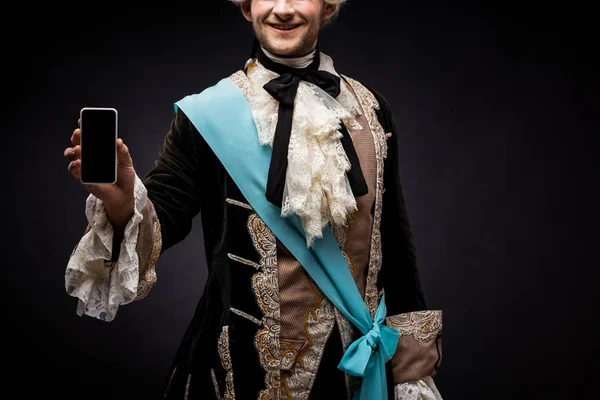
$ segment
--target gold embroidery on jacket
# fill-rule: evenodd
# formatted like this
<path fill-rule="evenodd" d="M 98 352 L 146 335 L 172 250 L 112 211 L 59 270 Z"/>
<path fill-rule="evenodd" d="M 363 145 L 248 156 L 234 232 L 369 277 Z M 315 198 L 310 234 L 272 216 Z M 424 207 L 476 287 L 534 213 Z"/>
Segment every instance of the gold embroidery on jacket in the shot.
<path fill-rule="evenodd" d="M 184 400 L 188 400 L 189 389 L 190 385 L 191 378 L 191 374 L 189 374 L 186 382 L 186 386 L 184 396 Z"/>
<path fill-rule="evenodd" d="M 258 304 L 263 313 L 262 324 L 263 328 L 258 330 L 255 337 L 255 345 L 258 351 L 259 360 L 266 373 L 265 378 L 265 384 L 266 388 L 259 393 L 259 399 L 271 399 L 271 393 L 279 393 L 280 385 L 280 351 L 279 338 L 280 326 L 279 287 L 277 271 L 277 260 L 276 239 L 274 235 L 255 212 L 249 216 L 247 225 L 254 247 L 260 256 L 260 270 L 252 276 L 252 287 Z"/>
<path fill-rule="evenodd" d="M 211 373 L 211 377 L 215 392 L 216 398 L 219 400 L 221 400 L 221 398 L 218 384 L 217 379 L 215 374 L 214 369 L 211 368 L 210 373 Z"/>
<path fill-rule="evenodd" d="M 365 294 L 365 301 L 372 317 L 374 317 L 379 301 L 377 286 L 378 275 L 381 268 L 382 258 L 380 225 L 381 220 L 383 185 L 383 174 L 384 160 L 387 156 L 387 143 L 385 133 L 376 115 L 376 109 L 379 109 L 379 105 L 374 95 L 360 83 L 354 79 L 343 76 L 347 79 L 359 100 L 359 102 L 369 125 L 374 139 L 377 164 L 377 180 L 375 204 L 375 212 L 373 218 L 373 223 L 370 254 Z"/>
<path fill-rule="evenodd" d="M 227 253 L 227 256 L 231 259 L 240 263 L 250 266 L 254 267 L 254 268 L 259 270 L 260 266 L 259 264 L 255 262 L 238 256 L 231 253 Z"/>
<path fill-rule="evenodd" d="M 258 325 L 258 326 L 262 326 L 262 321 L 259 320 L 253 316 L 236 308 L 230 307 L 230 311 L 237 315 L 238 315 Z"/>
<path fill-rule="evenodd" d="M 233 377 L 231 357 L 230 353 L 229 344 L 229 333 L 228 326 L 223 326 L 220 334 L 218 340 L 218 351 L 222 366 L 226 373 L 225 381 L 225 385 L 224 400 L 235 400 L 235 394 L 233 382 Z"/>
<path fill-rule="evenodd" d="M 294 343 L 290 341 L 286 340 L 280 340 L 281 358 L 281 363 L 280 365 L 281 369 L 288 370 L 292 368 L 298 358 L 299 350 L 294 347 Z M 282 376 L 282 386 L 285 387 L 285 382 Z"/>
<path fill-rule="evenodd" d="M 283 374 L 282 375 L 282 384 L 288 399 L 307 400 L 316 376 L 326 342 L 332 332 L 335 320 L 334 308 L 329 300 L 324 297 L 311 280 L 309 280 L 309 284 L 312 290 L 318 294 L 318 301 L 307 309 L 304 316 L 304 328 L 306 337 L 308 341 L 302 352 L 298 353 L 295 367 Z"/>
<path fill-rule="evenodd" d="M 175 366 L 172 371 L 168 382 L 166 388 L 164 392 L 164 396 L 166 396 L 166 394 L 170 388 L 173 378 L 177 370 L 178 366 Z"/>
<path fill-rule="evenodd" d="M 413 336 L 418 342 L 426 343 L 435 340 L 442 330 L 442 310 L 424 310 L 400 314 L 392 316 L 386 318 L 386 324 L 400 332 L 402 336 Z"/>
<path fill-rule="evenodd" d="M 158 218 L 155 218 L 153 225 L 153 247 L 151 252 L 149 264 L 150 266 L 140 278 L 138 285 L 138 289 L 136 297 L 136 300 L 140 300 L 146 297 L 157 282 L 157 277 L 155 267 L 161 252 L 162 244 L 161 226 Z"/>
<path fill-rule="evenodd" d="M 246 203 L 236 200 L 230 198 L 226 198 L 226 202 L 233 205 L 239 206 L 246 209 L 253 210 L 252 206 Z"/>

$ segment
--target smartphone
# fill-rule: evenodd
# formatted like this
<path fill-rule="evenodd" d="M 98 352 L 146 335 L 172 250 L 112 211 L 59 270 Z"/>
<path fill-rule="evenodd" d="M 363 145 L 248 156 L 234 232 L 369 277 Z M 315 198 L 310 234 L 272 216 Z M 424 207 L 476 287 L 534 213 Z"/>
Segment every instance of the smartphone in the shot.
<path fill-rule="evenodd" d="M 117 177 L 117 147 L 116 142 L 118 135 L 118 114 L 116 108 L 83 107 L 80 112 L 80 124 L 81 134 L 80 138 L 81 152 L 81 167 L 80 182 L 88 184 L 96 184 L 103 183 L 112 184 L 116 183 Z"/>

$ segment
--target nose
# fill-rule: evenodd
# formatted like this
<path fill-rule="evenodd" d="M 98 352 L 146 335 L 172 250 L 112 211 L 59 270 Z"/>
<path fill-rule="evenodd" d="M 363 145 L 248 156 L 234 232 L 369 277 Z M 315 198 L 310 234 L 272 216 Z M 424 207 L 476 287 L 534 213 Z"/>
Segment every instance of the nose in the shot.
<path fill-rule="evenodd" d="M 291 18 L 294 13 L 293 0 L 275 0 L 275 4 L 273 8 L 273 13 L 278 17 L 283 20 L 287 20 Z"/>

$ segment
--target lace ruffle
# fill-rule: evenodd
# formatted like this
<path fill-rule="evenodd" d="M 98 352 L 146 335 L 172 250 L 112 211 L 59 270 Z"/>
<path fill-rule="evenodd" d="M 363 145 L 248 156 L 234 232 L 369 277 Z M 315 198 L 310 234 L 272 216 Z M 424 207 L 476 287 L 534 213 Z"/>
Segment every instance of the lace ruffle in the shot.
<path fill-rule="evenodd" d="M 288 163 L 281 215 L 285 217 L 293 215 L 299 215 L 305 233 L 308 247 L 312 246 L 314 239 L 322 236 L 322 228 L 330 223 L 347 227 L 348 214 L 357 209 L 356 202 L 346 175 L 351 166 L 340 141 L 341 135 L 340 130 L 342 122 L 353 129 L 361 129 L 355 118 L 360 111 L 358 104 L 347 88 L 342 83 L 340 96 L 335 99 L 314 84 L 302 81 L 299 86 L 295 101 L 291 135 L 288 151 Z M 252 84 L 252 94 L 249 99 L 259 138 L 260 144 L 272 146 L 278 118 L 278 102 L 262 87 L 270 80 L 276 78 L 278 74 L 267 69 L 256 60 L 256 66 L 249 71 L 248 77 Z M 321 53 L 321 68 L 336 74 L 331 59 L 327 56 Z"/>
<path fill-rule="evenodd" d="M 90 194 L 86 201 L 86 217 L 91 228 L 82 238 L 74 250 L 69 260 L 65 274 L 65 286 L 68 294 L 78 298 L 77 314 L 90 316 L 105 321 L 111 321 L 115 318 L 119 305 L 132 302 L 136 298 L 139 279 L 139 261 L 136 249 L 139 229 L 139 225 L 143 218 L 141 211 L 145 207 L 147 200 L 147 190 L 140 179 L 136 174 L 134 188 L 134 214 L 126 226 L 118 260 L 114 262 L 110 261 L 112 253 L 113 229 L 108 219 L 103 201 Z"/>
<path fill-rule="evenodd" d="M 424 379 L 413 382 L 409 382 L 401 384 L 395 386 L 395 400 L 443 400 L 434 382 L 432 377 L 425 377 Z"/>

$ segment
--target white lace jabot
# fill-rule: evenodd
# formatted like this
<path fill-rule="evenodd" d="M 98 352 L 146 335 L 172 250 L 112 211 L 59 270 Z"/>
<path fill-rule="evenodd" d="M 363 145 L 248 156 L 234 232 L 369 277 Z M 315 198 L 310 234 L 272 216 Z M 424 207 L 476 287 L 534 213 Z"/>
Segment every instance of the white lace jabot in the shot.
<path fill-rule="evenodd" d="M 295 214 L 299 216 L 306 234 L 307 246 L 311 247 L 315 238 L 322 238 L 322 229 L 329 223 L 346 226 L 348 215 L 358 207 L 346 175 L 351 166 L 340 140 L 342 136 L 340 130 L 342 121 L 349 129 L 360 129 L 355 117 L 360 114 L 360 108 L 356 100 L 343 83 L 340 86 L 340 94 L 334 98 L 314 84 L 301 80 L 295 100 L 291 134 L 288 152 L 288 161 L 281 215 L 285 217 Z M 266 68 L 257 60 L 254 68 L 249 69 L 248 76 L 253 88 L 250 103 L 258 133 L 260 144 L 272 146 L 278 118 L 279 103 L 263 88 L 265 84 L 280 75 Z M 332 58 L 320 52 L 320 69 L 339 76 L 334 68 Z"/>

